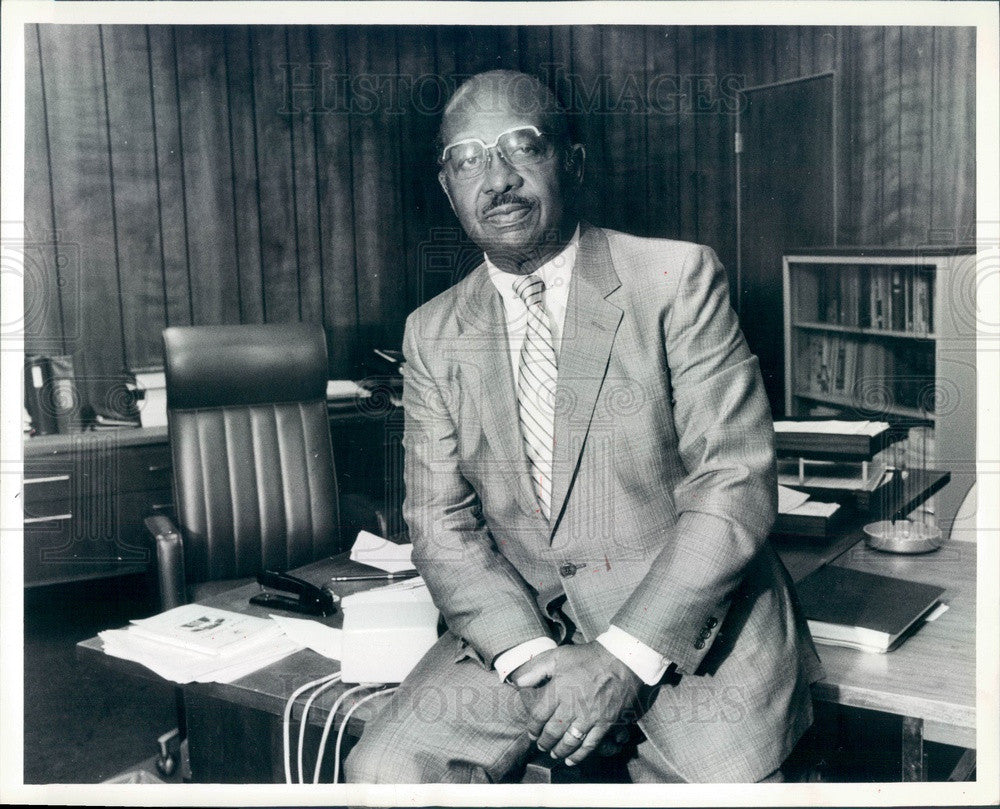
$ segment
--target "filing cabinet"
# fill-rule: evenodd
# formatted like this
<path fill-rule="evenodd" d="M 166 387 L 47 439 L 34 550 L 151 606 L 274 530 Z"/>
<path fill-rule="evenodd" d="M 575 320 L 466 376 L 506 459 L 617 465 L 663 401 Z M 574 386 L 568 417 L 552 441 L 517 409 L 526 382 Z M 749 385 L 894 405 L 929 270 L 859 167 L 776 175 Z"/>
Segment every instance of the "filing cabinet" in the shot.
<path fill-rule="evenodd" d="M 171 509 L 169 448 L 165 429 L 94 432 L 37 437 L 25 441 L 23 486 L 24 580 L 26 587 L 144 571 L 152 563 L 152 549 L 144 535 L 143 518 L 153 512 Z"/>

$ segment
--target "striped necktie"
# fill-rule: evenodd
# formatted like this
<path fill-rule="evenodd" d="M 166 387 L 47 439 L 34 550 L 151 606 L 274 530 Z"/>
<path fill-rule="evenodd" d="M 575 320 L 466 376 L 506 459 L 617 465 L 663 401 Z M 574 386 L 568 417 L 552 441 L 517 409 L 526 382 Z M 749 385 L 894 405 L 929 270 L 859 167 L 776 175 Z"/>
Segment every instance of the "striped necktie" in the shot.
<path fill-rule="evenodd" d="M 518 389 L 519 419 L 535 493 L 542 515 L 549 521 L 552 495 L 552 472 L 554 436 L 554 407 L 556 391 L 557 368 L 550 323 L 543 305 L 544 282 L 537 275 L 520 276 L 512 287 L 527 307 L 527 327 L 519 358 Z"/>

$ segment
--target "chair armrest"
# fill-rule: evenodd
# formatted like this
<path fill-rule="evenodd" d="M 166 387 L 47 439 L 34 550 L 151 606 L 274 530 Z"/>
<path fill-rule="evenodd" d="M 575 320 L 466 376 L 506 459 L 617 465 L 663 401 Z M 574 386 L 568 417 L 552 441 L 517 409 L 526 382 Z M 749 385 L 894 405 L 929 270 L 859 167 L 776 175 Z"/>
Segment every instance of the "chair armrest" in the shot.
<path fill-rule="evenodd" d="M 186 584 L 184 565 L 183 540 L 180 531 L 170 518 L 162 515 L 158 515 L 145 518 L 145 525 L 155 542 L 157 561 L 157 570 L 161 610 L 167 610 L 187 603 Z"/>

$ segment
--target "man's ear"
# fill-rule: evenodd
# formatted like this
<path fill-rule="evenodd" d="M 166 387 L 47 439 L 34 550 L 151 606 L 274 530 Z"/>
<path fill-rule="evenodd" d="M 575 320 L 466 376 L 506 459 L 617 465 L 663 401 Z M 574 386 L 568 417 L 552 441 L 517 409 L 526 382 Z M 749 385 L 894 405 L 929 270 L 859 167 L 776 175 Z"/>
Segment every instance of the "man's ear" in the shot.
<path fill-rule="evenodd" d="M 573 177 L 577 185 L 581 184 L 583 180 L 586 160 L 586 150 L 584 144 L 572 144 L 566 148 L 564 159 L 564 170 Z"/>
<path fill-rule="evenodd" d="M 457 215 L 454 202 L 452 198 L 444 171 L 442 170 L 437 175 L 440 184 L 446 196 L 453 211 Z"/>

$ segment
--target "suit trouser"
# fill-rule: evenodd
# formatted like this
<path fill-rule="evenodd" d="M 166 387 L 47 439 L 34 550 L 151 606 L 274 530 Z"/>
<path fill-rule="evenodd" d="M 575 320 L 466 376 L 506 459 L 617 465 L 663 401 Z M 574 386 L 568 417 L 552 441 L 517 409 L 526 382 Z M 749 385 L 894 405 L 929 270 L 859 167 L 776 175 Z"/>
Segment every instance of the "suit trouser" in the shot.
<path fill-rule="evenodd" d="M 449 632 L 442 635 L 376 717 L 367 723 L 362 738 L 349 755 L 345 765 L 346 780 L 352 783 L 486 783 L 499 781 L 520 766 L 530 751 L 532 743 L 526 732 L 527 715 L 516 687 L 501 682 L 495 671 L 487 671 L 478 662 L 467 657 L 458 660 L 460 649 L 459 640 Z M 684 782 L 647 739 L 637 745 L 636 754 L 628 763 L 629 774 L 634 782 L 674 783 Z M 764 780 L 779 780 L 775 774 Z"/>

